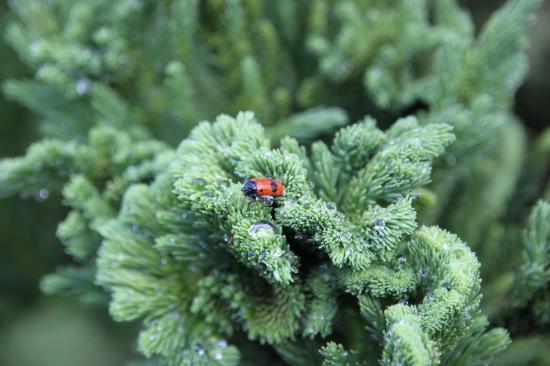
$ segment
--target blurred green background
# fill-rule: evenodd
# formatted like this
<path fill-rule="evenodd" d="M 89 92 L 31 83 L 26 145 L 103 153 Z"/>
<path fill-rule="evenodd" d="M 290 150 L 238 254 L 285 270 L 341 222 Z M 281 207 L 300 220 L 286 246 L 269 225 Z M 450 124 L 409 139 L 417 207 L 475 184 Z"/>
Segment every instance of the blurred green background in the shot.
<path fill-rule="evenodd" d="M 0 366 L 123 365 L 136 356 L 132 326 L 115 325 L 103 310 L 79 304 L 74 300 L 54 298 L 41 295 L 38 286 L 41 277 L 69 260 L 55 236 L 56 225 L 66 215 L 58 197 L 51 195 L 45 199 L 11 197 L 0 202 Z M 515 110 L 532 134 L 539 132 L 548 124 L 547 118 L 550 114 L 550 104 L 547 99 L 550 94 L 550 5 L 547 1 L 539 14 L 538 22 L 530 31 L 530 72 L 527 80 L 517 94 Z M 0 95 L 0 157 L 21 155 L 30 143 L 38 138 L 33 118 L 27 111 Z M 5 43 L 2 36 L 0 40 L 0 83 L 7 78 L 24 77 L 29 73 Z M 462 0 L 463 5 L 470 9 L 479 27 L 503 1 L 491 0 Z M 10 16 L 6 4 L 2 2 L 0 6 L 0 34 L 4 34 L 5 26 Z"/>
<path fill-rule="evenodd" d="M 55 235 L 57 224 L 66 214 L 58 196 L 49 195 L 45 200 L 32 197 L 9 197 L 0 201 L 0 366 L 57 366 L 74 365 L 89 366 L 103 365 L 107 366 L 125 364 L 137 355 L 133 342 L 135 333 L 127 326 L 114 324 L 104 310 L 80 304 L 75 300 L 47 297 L 40 293 L 39 284 L 41 277 L 56 267 L 69 261 Z M 39 138 L 33 116 L 20 106 L 8 100 L 0 92 L 0 157 L 9 157 L 23 154 L 28 145 Z M 10 17 L 6 3 L 0 2 L 0 84 L 8 78 L 26 77 L 28 72 L 12 50 L 5 44 L 4 31 Z"/>

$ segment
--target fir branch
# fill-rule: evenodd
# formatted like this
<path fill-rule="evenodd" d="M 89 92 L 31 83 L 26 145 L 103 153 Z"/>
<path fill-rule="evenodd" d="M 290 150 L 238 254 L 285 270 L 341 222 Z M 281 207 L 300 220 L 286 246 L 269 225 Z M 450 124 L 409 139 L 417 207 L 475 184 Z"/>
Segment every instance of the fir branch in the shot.
<path fill-rule="evenodd" d="M 513 253 L 502 237 L 518 229 L 501 220 L 523 162 L 524 134 L 511 116 L 510 103 L 526 72 L 525 33 L 540 0 L 510 0 L 489 21 L 476 40 L 471 18 L 453 0 L 380 2 L 376 1 L 214 1 L 210 0 L 54 2 L 19 0 L 9 4 L 17 18 L 8 27 L 6 37 L 32 72 L 32 80 L 9 80 L 3 87 L 6 94 L 37 114 L 45 140 L 32 144 L 25 156 L 0 161 L 0 195 L 43 195 L 60 191 L 71 211 L 58 228 L 58 237 L 78 263 L 43 279 L 43 291 L 74 296 L 90 303 L 104 299 L 92 280 L 111 293 L 110 312 L 117 321 L 144 321 L 137 345 L 143 354 L 167 365 L 229 365 L 262 363 L 261 351 L 246 349 L 260 343 L 273 350 L 289 365 L 367 365 L 377 361 L 383 365 L 487 364 L 510 343 L 506 330 L 492 329 L 480 310 L 480 269 L 474 253 L 455 235 L 433 226 L 417 226 L 417 210 L 422 223 L 435 222 L 453 229 L 475 247 L 484 242 L 483 254 L 495 252 L 499 245 Z M 525 233 L 525 262 L 515 278 L 512 309 L 523 309 L 530 323 L 540 330 L 548 323 L 546 203 L 537 204 Z M 285 187 L 285 195 L 268 204 L 252 201 L 241 193 L 243 180 L 254 177 L 278 178 Z M 199 124 L 174 152 L 174 147 L 199 120 L 211 120 L 220 113 L 236 113 L 240 110 L 253 110 L 265 126 L 265 130 L 248 111 Z M 417 100 L 427 104 L 425 110 L 399 120 L 386 130 L 388 115 L 404 115 Z M 325 138 L 336 129 L 369 112 L 371 116 L 336 132 L 331 144 Z M 535 166 L 544 167 L 546 162 L 536 156 Z M 504 323 L 514 324 L 504 312 Z"/>

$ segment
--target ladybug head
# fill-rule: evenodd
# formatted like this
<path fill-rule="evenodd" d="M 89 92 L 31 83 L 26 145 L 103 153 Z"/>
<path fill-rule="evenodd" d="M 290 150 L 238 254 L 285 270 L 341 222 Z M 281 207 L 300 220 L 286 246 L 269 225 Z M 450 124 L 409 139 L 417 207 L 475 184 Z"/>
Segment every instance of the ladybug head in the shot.
<path fill-rule="evenodd" d="M 244 184 L 243 183 L 242 192 L 243 192 L 245 196 L 254 196 L 256 193 L 256 189 L 257 187 L 256 182 L 250 180 L 246 180 Z"/>

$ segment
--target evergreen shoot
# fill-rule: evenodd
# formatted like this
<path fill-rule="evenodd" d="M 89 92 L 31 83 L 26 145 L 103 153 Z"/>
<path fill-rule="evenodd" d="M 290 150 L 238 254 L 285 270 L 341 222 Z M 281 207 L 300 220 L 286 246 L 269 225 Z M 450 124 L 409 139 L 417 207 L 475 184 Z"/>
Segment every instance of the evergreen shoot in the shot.
<path fill-rule="evenodd" d="M 530 144 L 524 127 L 512 113 L 514 95 L 527 73 L 526 33 L 542 0 L 509 0 L 477 31 L 469 14 L 453 0 L 278 0 L 74 0 L 12 0 L 9 5 L 12 13 L 5 37 L 31 72 L 30 78 L 8 80 L 3 86 L 4 94 L 33 111 L 42 135 L 22 156 L 0 160 L 0 195 L 58 199 L 67 207 L 67 216 L 57 227 L 57 236 L 74 263 L 46 276 L 40 285 L 46 294 L 74 297 L 105 308 L 116 322 L 138 322 L 137 349 L 155 365 L 182 366 L 284 365 L 297 366 L 383 366 L 545 364 L 550 321 L 550 238 L 549 131 Z M 278 180 L 285 194 L 266 202 L 243 195 L 243 182 L 260 177 Z"/>

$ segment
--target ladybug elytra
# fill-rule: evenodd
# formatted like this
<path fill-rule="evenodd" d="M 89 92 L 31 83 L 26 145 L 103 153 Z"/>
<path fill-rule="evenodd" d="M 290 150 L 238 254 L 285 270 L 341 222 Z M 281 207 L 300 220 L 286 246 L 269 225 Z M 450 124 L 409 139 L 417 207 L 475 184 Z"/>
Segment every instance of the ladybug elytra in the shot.
<path fill-rule="evenodd" d="M 243 185 L 242 190 L 245 196 L 253 198 L 260 201 L 269 202 L 273 200 L 275 196 L 276 197 L 284 196 L 284 187 L 280 181 L 274 179 L 266 178 L 252 178 L 246 180 Z"/>

